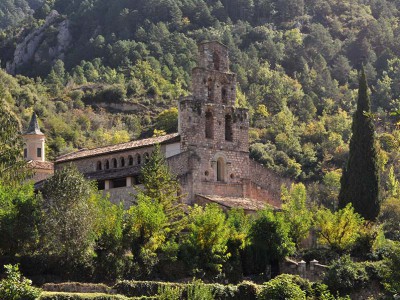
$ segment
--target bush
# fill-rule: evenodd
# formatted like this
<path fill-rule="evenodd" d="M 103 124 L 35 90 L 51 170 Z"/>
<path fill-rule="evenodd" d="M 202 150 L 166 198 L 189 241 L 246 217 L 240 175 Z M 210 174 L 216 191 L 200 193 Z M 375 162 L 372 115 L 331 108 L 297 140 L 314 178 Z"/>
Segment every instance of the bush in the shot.
<path fill-rule="evenodd" d="M 291 276 L 287 274 L 283 274 L 276 277 L 263 285 L 259 294 L 258 299 L 263 300 L 306 300 L 306 294 L 293 280 L 295 276 Z"/>
<path fill-rule="evenodd" d="M 42 288 L 43 288 L 44 291 L 53 292 L 64 292 L 69 293 L 73 292 L 82 293 L 107 293 L 112 289 L 104 284 L 87 283 L 73 282 L 64 282 L 66 283 L 61 283 L 57 284 L 53 283 L 48 283 L 44 284 Z"/>
<path fill-rule="evenodd" d="M 244 300 L 255 300 L 257 299 L 257 295 L 259 291 L 259 286 L 253 283 L 254 282 L 243 281 L 243 282 L 237 285 L 237 299 Z"/>
<path fill-rule="evenodd" d="M 124 296 L 118 295 L 111 295 L 99 293 L 71 293 L 51 292 L 43 292 L 37 300 L 155 300 L 159 298 L 155 297 L 137 297 L 129 298 Z"/>
<path fill-rule="evenodd" d="M 192 283 L 194 284 L 190 284 L 187 289 L 187 299 L 190 300 L 214 300 L 215 298 L 215 291 L 213 292 L 209 285 L 204 284 L 200 281 L 196 281 Z"/>
<path fill-rule="evenodd" d="M 15 300 L 33 300 L 37 298 L 40 294 L 40 289 L 33 287 L 31 280 L 24 278 L 20 273 L 18 265 L 5 265 L 6 273 L 6 278 L 0 281 L 0 299 Z"/>
<path fill-rule="evenodd" d="M 184 288 L 185 284 L 173 283 L 164 282 L 148 281 L 125 281 L 127 280 L 116 283 L 113 288 L 118 294 L 120 294 L 131 297 L 138 296 L 153 296 L 157 295 L 158 291 L 167 288 L 175 287 Z"/>
<path fill-rule="evenodd" d="M 348 255 L 345 255 L 337 260 L 330 266 L 328 271 L 325 276 L 324 281 L 332 292 L 338 292 L 341 294 L 347 294 L 354 291 L 359 289 L 366 285 L 369 280 L 369 278 L 364 266 L 361 264 L 354 263 Z"/>
<path fill-rule="evenodd" d="M 167 295 L 170 295 L 172 300 L 179 290 L 183 299 L 196 295 L 201 290 L 207 291 L 205 295 L 212 294 L 214 300 L 253 300 L 257 299 L 257 293 L 259 289 L 259 286 L 251 282 L 244 282 L 236 286 L 232 285 L 212 284 L 204 284 L 200 281 L 196 281 L 193 283 L 176 283 L 148 281 L 121 281 L 112 288 L 119 294 L 131 297 L 138 296 L 155 296 L 158 294 L 161 299 Z M 187 298 L 191 300 L 193 298 Z"/>

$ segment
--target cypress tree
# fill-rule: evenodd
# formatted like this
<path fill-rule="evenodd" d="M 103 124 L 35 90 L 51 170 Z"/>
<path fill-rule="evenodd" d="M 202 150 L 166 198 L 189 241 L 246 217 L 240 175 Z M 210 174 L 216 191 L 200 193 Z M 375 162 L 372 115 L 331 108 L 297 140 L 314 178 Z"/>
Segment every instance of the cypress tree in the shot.
<path fill-rule="evenodd" d="M 375 143 L 375 134 L 373 121 L 371 115 L 370 101 L 368 93 L 368 86 L 364 69 L 362 69 L 361 76 L 359 82 L 357 109 L 353 116 L 352 131 L 352 137 L 350 141 L 349 157 L 341 178 L 341 189 L 339 195 L 339 207 L 344 208 L 348 203 L 352 203 L 355 210 L 357 212 L 367 220 L 375 220 L 380 210 L 379 187 L 379 173 L 377 151 Z"/>

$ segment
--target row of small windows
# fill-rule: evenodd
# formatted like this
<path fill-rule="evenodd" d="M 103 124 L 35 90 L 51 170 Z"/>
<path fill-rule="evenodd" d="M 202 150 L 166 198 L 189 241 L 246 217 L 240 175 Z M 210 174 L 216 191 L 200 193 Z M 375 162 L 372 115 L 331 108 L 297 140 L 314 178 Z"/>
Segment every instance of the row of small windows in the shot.
<path fill-rule="evenodd" d="M 208 111 L 205 115 L 206 120 L 205 125 L 205 137 L 211 139 L 215 138 L 214 137 L 214 120 L 212 112 Z M 232 116 L 228 114 L 225 117 L 225 140 L 228 141 L 233 141 L 232 120 Z"/>
<path fill-rule="evenodd" d="M 141 165 L 142 163 L 142 157 L 140 154 L 136 154 L 135 158 L 134 156 L 129 155 L 127 159 L 123 157 L 119 158 L 119 160 L 116 158 L 111 159 L 111 161 L 107 159 L 108 160 L 102 161 L 97 161 L 96 166 L 96 170 L 107 170 L 111 168 L 125 167 L 126 166 Z M 150 155 L 146 152 L 143 156 L 145 163 L 149 160 Z"/>

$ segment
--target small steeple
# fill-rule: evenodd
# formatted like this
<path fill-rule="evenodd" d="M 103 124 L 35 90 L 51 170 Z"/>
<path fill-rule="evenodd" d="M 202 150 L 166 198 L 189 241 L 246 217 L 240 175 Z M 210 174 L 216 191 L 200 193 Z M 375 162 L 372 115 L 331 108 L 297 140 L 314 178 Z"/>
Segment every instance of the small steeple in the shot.
<path fill-rule="evenodd" d="M 43 134 L 40 129 L 36 114 L 37 113 L 33 112 L 29 126 L 25 133 L 26 134 L 38 134 L 43 135 Z"/>
<path fill-rule="evenodd" d="M 41 132 L 36 114 L 34 111 L 28 128 L 24 133 L 23 136 L 25 146 L 24 147 L 24 156 L 27 161 L 40 161 L 45 162 L 45 135 Z"/>

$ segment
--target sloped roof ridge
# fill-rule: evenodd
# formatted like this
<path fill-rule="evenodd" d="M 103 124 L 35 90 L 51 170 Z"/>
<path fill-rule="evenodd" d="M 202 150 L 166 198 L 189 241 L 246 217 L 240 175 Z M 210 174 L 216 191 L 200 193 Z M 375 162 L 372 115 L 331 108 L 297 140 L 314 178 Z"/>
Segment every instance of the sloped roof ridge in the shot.
<path fill-rule="evenodd" d="M 43 135 L 43 134 L 40 129 L 36 113 L 34 112 L 33 112 L 29 125 L 26 131 L 25 130 L 25 134 L 39 134 Z"/>
<path fill-rule="evenodd" d="M 86 149 L 80 150 L 62 155 L 56 158 L 56 162 L 66 161 L 81 158 L 100 155 L 108 153 L 118 152 L 120 151 L 138 148 L 153 145 L 158 143 L 162 143 L 175 138 L 179 136 L 179 133 L 173 133 L 157 137 L 153 137 L 144 139 L 135 140 L 118 144 L 99 147 L 94 148 L 90 149 Z"/>

